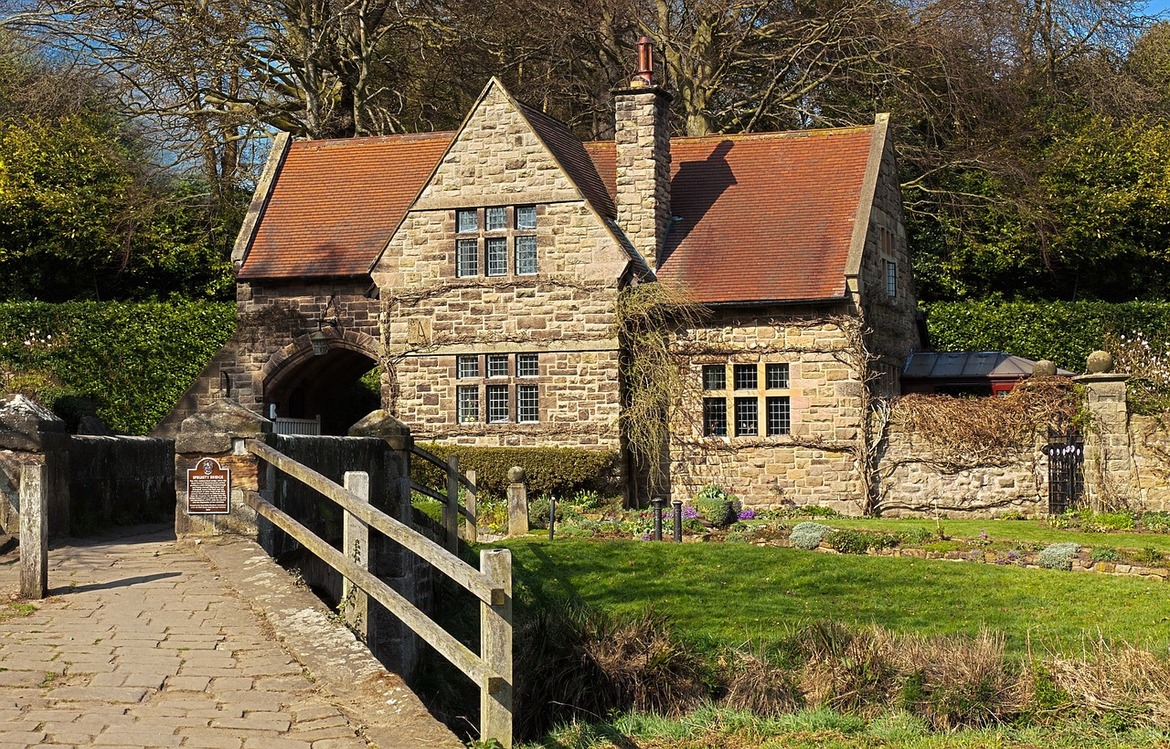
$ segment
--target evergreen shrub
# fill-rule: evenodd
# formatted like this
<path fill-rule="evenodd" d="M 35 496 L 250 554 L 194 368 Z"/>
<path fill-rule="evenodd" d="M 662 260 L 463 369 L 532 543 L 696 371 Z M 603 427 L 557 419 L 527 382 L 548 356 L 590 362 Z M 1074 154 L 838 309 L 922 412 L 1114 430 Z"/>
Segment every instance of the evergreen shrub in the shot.
<path fill-rule="evenodd" d="M 1072 560 L 1080 550 L 1080 546 L 1074 542 L 1058 542 L 1050 545 L 1041 551 L 1038 558 L 1039 566 L 1051 569 L 1070 570 L 1072 565 Z"/>
<path fill-rule="evenodd" d="M 735 497 L 716 485 L 708 484 L 701 489 L 696 496 L 693 505 L 701 518 L 712 525 L 721 527 L 730 524 L 735 516 Z"/>
<path fill-rule="evenodd" d="M 1051 359 L 1061 368 L 1083 373 L 1088 353 L 1105 347 L 1107 335 L 1142 333 L 1150 341 L 1170 341 L 1170 302 L 1136 302 L 1110 303 L 1094 301 L 1064 302 L 941 302 L 925 305 L 931 347 L 937 351 L 997 350 L 1032 359 Z"/>
<path fill-rule="evenodd" d="M 620 465 L 619 454 L 616 450 L 601 450 L 573 448 L 474 447 L 420 442 L 420 447 L 445 459 L 453 455 L 458 457 L 460 471 L 476 470 L 476 484 L 481 491 L 499 497 L 505 496 L 509 482 L 507 474 L 510 467 L 519 466 L 525 470 L 525 482 L 530 496 L 549 494 L 564 498 L 583 492 L 595 491 L 601 494 L 611 494 L 617 491 Z M 430 462 L 415 458 L 412 462 L 413 479 L 430 487 L 445 487 L 444 474 Z"/>
<path fill-rule="evenodd" d="M 165 416 L 235 329 L 235 303 L 182 301 L 173 303 L 91 302 L 12 302 L 0 303 L 0 389 L 7 393 L 21 392 L 52 408 L 73 427 L 82 416 L 97 415 L 117 433 L 145 435 Z"/>
<path fill-rule="evenodd" d="M 808 550 L 814 549 L 834 530 L 828 526 L 816 522 L 806 521 L 795 525 L 790 534 L 790 541 L 796 547 Z"/>
<path fill-rule="evenodd" d="M 542 494 L 529 502 L 529 520 L 532 527 L 539 529 L 547 529 L 549 526 L 552 503 L 550 495 Z M 558 501 L 556 505 L 556 520 L 559 522 L 564 519 L 564 501 Z"/>

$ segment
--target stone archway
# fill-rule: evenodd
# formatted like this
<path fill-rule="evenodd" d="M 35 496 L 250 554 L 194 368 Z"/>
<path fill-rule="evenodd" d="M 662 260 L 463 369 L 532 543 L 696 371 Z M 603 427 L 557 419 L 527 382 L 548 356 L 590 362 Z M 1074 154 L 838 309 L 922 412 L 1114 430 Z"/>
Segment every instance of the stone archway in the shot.
<path fill-rule="evenodd" d="M 363 375 L 379 363 L 377 340 L 369 335 L 354 331 L 339 332 L 329 328 L 322 331 L 324 340 L 319 340 L 316 350 L 311 335 L 302 335 L 273 355 L 258 372 L 258 392 L 262 393 L 264 415 L 269 416 L 273 405 L 277 416 L 311 419 L 320 415 L 322 435 L 344 435 L 350 426 L 370 411 L 380 407 L 380 397 L 354 387 Z"/>

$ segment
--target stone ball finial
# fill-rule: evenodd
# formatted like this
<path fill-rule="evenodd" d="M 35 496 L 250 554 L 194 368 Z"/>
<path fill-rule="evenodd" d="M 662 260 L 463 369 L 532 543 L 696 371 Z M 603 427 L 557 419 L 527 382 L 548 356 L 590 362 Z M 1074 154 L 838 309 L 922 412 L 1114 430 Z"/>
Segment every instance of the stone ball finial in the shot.
<path fill-rule="evenodd" d="M 1055 375 L 1057 371 L 1056 365 L 1052 360 L 1038 360 L 1034 365 L 1032 375 L 1038 377 L 1050 377 Z"/>
<path fill-rule="evenodd" d="M 509 469 L 507 474 L 509 482 L 514 484 L 523 483 L 525 480 L 525 471 L 523 467 L 518 466 L 514 466 Z"/>
<path fill-rule="evenodd" d="M 1091 353 L 1087 360 L 1087 372 L 1091 374 L 1098 374 L 1110 372 L 1113 368 L 1114 362 L 1112 355 L 1106 351 L 1096 350 Z"/>

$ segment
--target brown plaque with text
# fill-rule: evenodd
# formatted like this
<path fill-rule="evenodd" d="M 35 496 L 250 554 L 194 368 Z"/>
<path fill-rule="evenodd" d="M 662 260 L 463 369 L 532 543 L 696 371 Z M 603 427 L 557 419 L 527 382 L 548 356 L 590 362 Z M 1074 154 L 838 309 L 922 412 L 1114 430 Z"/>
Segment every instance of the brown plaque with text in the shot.
<path fill-rule="evenodd" d="M 226 514 L 230 512 L 230 493 L 231 489 L 230 470 L 222 467 L 214 458 L 202 458 L 197 462 L 195 468 L 187 470 L 187 513 L 191 515 L 198 514 Z"/>

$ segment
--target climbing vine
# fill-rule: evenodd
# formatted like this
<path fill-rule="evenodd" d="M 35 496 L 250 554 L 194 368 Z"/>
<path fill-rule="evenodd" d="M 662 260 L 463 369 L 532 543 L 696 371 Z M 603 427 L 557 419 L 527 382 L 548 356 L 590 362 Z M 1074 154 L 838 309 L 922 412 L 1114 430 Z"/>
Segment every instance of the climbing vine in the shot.
<path fill-rule="evenodd" d="M 687 401 L 686 392 L 690 380 L 685 357 L 673 344 L 676 330 L 688 328 L 698 323 L 706 314 L 705 309 L 691 300 L 681 287 L 659 282 L 634 285 L 622 291 L 617 302 L 615 328 L 624 352 L 622 374 L 625 387 L 623 407 L 619 421 L 626 445 L 637 466 L 646 472 L 650 494 L 655 494 L 667 485 L 669 469 L 670 424 Z"/>

